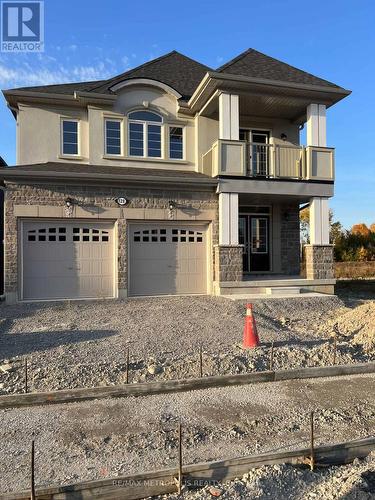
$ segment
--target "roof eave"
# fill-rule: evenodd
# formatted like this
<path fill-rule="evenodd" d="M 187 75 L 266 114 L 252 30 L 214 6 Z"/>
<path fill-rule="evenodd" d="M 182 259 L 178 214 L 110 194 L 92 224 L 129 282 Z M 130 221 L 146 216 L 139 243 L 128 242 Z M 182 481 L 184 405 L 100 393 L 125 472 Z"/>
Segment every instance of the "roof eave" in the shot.
<path fill-rule="evenodd" d="M 69 172 L 41 171 L 37 172 L 33 171 L 22 170 L 18 167 L 8 168 L 10 172 L 0 171 L 0 179 L 9 180 L 27 179 L 28 181 L 35 180 L 82 180 L 96 182 L 103 184 L 103 181 L 129 182 L 159 184 L 181 184 L 193 186 L 216 186 L 218 181 L 213 178 L 198 178 L 163 176 L 154 176 L 150 175 L 146 177 L 138 175 L 124 175 L 84 172 Z"/>
<path fill-rule="evenodd" d="M 267 92 L 277 92 L 278 89 L 282 89 L 294 94 L 305 92 L 316 96 L 316 100 L 320 99 L 325 101 L 328 107 L 336 103 L 351 94 L 351 91 L 340 87 L 324 86 L 281 81 L 264 79 L 218 72 L 210 71 L 205 76 L 188 102 L 188 106 L 193 113 L 197 112 L 203 107 L 214 91 L 220 88 L 223 90 L 227 87 L 232 90 L 238 84 L 249 84 L 249 91 L 253 88 L 258 90 L 262 89 Z"/>
<path fill-rule="evenodd" d="M 68 94 L 20 90 L 14 89 L 16 90 L 9 89 L 11 90 L 2 90 L 3 94 L 7 102 L 11 106 L 17 106 L 19 102 L 44 102 L 49 103 L 52 101 L 55 103 L 64 103 L 72 105 L 79 105 L 89 103 L 104 103 L 113 102 L 116 98 L 116 96 L 109 94 L 105 94 L 90 92 L 79 91 Z"/>

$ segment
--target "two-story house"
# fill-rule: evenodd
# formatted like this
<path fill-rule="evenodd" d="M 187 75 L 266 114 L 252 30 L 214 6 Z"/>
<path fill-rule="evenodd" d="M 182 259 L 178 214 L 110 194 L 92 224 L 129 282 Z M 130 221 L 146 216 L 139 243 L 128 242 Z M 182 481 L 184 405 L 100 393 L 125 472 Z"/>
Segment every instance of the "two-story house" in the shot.
<path fill-rule="evenodd" d="M 108 80 L 12 89 L 3 92 L 17 123 L 17 166 L 0 168 L 0 176 L 5 194 L 5 292 L 8 301 L 101 298 L 171 294 L 271 293 L 287 286 L 328 293 L 334 290 L 332 246 L 329 241 L 329 203 L 334 187 L 334 150 L 326 144 L 326 110 L 351 92 L 251 49 L 215 70 L 174 51 Z M 299 207 L 309 203 L 311 219 L 311 243 L 306 247 L 307 277 L 300 278 L 300 250 Z M 300 145 L 300 131 L 306 125 L 307 145 Z"/>

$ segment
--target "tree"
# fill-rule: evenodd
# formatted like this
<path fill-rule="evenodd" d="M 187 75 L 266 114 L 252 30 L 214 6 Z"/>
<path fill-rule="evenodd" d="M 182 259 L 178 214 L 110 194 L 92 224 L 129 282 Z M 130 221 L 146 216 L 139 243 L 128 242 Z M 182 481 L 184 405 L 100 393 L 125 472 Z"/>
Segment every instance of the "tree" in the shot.
<path fill-rule="evenodd" d="M 375 223 L 372 223 L 370 226 L 370 231 L 373 233 L 375 233 Z"/>
<path fill-rule="evenodd" d="M 309 206 L 300 211 L 300 222 L 301 240 L 304 245 L 310 243 L 310 234 L 309 236 L 310 228 L 310 213 Z M 332 242 L 332 232 L 333 218 L 334 216 L 332 208 L 329 211 L 330 236 Z M 336 222 L 334 233 L 335 237 L 338 236 L 338 230 L 342 231 L 342 226 L 340 222 Z"/>
<path fill-rule="evenodd" d="M 339 221 L 338 221 L 331 223 L 330 232 L 330 239 L 331 243 L 335 245 L 341 238 L 344 234 L 344 229 L 342 225 Z"/>
<path fill-rule="evenodd" d="M 370 236 L 370 231 L 366 224 L 364 223 L 360 223 L 352 226 L 351 233 L 355 235 L 366 237 Z"/>
<path fill-rule="evenodd" d="M 309 207 L 307 207 L 300 211 L 300 222 L 301 240 L 303 244 L 307 244 L 310 242 L 309 235 L 309 224 L 310 218 Z"/>

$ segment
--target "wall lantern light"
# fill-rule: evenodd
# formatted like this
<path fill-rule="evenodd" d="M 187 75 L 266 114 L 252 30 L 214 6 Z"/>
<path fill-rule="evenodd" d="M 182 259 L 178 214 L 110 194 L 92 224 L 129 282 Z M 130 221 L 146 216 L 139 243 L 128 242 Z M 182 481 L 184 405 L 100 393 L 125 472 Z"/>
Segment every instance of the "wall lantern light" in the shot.
<path fill-rule="evenodd" d="M 65 199 L 65 204 L 68 209 L 72 207 L 74 203 L 73 199 L 69 197 Z"/>
<path fill-rule="evenodd" d="M 170 211 L 174 210 L 176 207 L 176 202 L 172 200 L 169 200 L 168 205 Z"/>
<path fill-rule="evenodd" d="M 283 132 L 280 136 L 280 138 L 284 141 L 288 140 L 287 139 L 287 135 L 284 133 Z"/>

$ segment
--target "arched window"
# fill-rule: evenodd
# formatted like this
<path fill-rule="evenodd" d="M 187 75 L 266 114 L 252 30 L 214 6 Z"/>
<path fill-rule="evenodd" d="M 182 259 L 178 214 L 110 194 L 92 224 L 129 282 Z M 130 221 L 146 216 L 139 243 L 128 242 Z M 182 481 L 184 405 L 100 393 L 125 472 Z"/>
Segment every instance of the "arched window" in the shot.
<path fill-rule="evenodd" d="M 162 117 L 156 113 L 146 110 L 139 110 L 128 113 L 129 140 L 129 155 L 132 156 L 146 157 L 161 158 L 161 131 Z"/>

